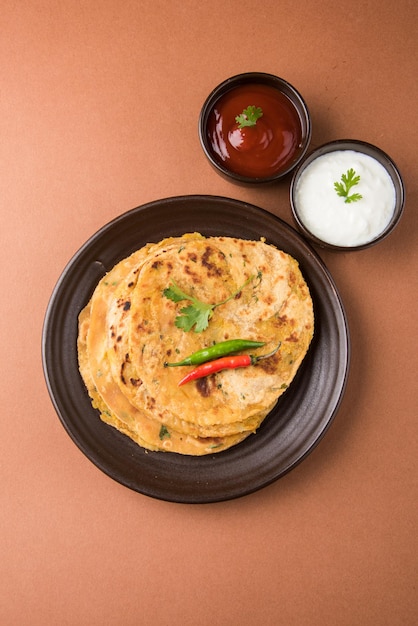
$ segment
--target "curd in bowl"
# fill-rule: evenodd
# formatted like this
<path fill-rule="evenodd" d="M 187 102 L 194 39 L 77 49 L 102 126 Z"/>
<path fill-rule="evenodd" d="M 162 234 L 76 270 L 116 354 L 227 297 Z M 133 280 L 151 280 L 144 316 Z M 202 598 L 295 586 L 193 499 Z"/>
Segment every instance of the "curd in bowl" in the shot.
<path fill-rule="evenodd" d="M 396 168 L 386 155 L 373 146 L 361 142 L 348 141 L 344 142 L 334 142 L 316 150 L 296 173 L 291 186 L 291 201 L 294 217 L 306 234 L 317 243 L 324 244 L 329 247 L 357 249 L 368 246 L 384 237 L 392 230 L 400 216 L 403 206 L 403 186 Z"/>

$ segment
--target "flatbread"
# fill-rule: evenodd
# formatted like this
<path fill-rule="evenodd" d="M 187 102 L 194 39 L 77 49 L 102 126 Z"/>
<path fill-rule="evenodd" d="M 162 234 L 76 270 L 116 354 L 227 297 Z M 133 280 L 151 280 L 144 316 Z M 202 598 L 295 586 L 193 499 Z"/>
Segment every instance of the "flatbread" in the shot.
<path fill-rule="evenodd" d="M 153 419 L 142 411 L 131 405 L 116 383 L 111 373 L 108 347 L 106 339 L 107 309 L 114 296 L 123 276 L 131 270 L 135 270 L 144 259 L 149 250 L 143 249 L 117 265 L 101 280 L 91 300 L 79 315 L 78 354 L 80 371 L 91 399 L 93 407 L 98 410 L 101 420 L 128 436 L 141 446 L 149 450 L 173 451 L 196 456 L 226 449 L 243 440 L 248 433 L 226 437 L 216 437 L 196 438 L 183 433 L 179 433 L 173 429 L 167 430 L 161 422 Z"/>
<path fill-rule="evenodd" d="M 79 320 L 79 356 L 80 370 L 94 406 L 99 410 L 102 419 L 133 439 L 140 445 L 150 450 L 169 450 L 183 454 L 207 454 L 223 450 L 241 441 L 257 429 L 292 381 L 309 347 L 314 328 L 313 307 L 308 288 L 295 259 L 262 241 L 252 241 L 223 237 L 205 238 L 197 232 L 145 246 L 118 264 L 101 280 Z M 191 367 L 168 368 L 163 365 L 167 361 L 177 361 L 204 347 L 235 337 L 265 342 L 265 346 L 254 351 L 258 355 L 268 353 L 280 343 L 280 348 L 275 355 L 250 367 L 224 371 L 179 387 L 178 382 Z M 205 303 L 224 303 L 215 307 L 208 326 L 203 332 L 185 331 L 175 325 L 175 320 L 188 301 L 175 302 L 164 296 L 164 291 L 173 281 L 187 294 Z"/>

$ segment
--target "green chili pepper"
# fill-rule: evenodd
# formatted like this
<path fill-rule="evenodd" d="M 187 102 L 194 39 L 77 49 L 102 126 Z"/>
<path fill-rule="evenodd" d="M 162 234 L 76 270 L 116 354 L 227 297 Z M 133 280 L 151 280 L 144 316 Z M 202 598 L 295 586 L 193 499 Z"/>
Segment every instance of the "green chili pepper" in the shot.
<path fill-rule="evenodd" d="M 205 377 L 225 369 L 232 369 L 254 365 L 263 359 L 267 359 L 273 356 L 279 349 L 281 345 L 280 341 L 275 349 L 267 354 L 257 356 L 246 354 L 225 356 L 213 361 L 200 364 L 194 369 L 187 374 L 179 381 L 178 385 L 181 386 L 190 381 Z"/>
<path fill-rule="evenodd" d="M 206 348 L 200 350 L 192 354 L 179 362 L 171 363 L 165 362 L 164 365 L 166 367 L 192 365 L 196 365 L 238 352 L 242 350 L 258 348 L 264 346 L 266 342 L 259 342 L 242 339 L 235 339 L 218 343 Z"/>

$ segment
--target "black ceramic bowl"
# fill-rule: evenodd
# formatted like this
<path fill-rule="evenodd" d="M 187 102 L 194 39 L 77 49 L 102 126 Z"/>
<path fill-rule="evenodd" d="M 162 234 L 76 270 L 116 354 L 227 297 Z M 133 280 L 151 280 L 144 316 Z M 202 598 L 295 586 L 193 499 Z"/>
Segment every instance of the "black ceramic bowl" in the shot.
<path fill-rule="evenodd" d="M 302 97 L 296 89 L 282 78 L 262 72 L 248 72 L 231 77 L 219 84 L 208 96 L 201 110 L 199 118 L 199 137 L 204 153 L 217 172 L 232 182 L 245 185 L 273 183 L 281 179 L 291 172 L 301 162 L 307 151 L 311 136 L 311 123 L 309 111 Z M 252 127 L 238 128 L 239 123 L 236 119 L 249 106 L 261 109 L 262 115 Z"/>
<path fill-rule="evenodd" d="M 405 193 L 403 181 L 397 167 L 390 157 L 378 147 L 362 141 L 354 140 L 336 140 L 318 147 L 310 153 L 294 172 L 290 186 L 290 203 L 294 219 L 300 231 L 313 243 L 323 248 L 345 251 L 365 249 L 382 241 L 391 233 L 399 222 L 403 212 L 405 200 Z M 354 151 L 373 158 L 385 169 L 393 184 L 395 194 L 393 214 L 382 230 L 361 243 L 355 244 L 333 243 L 319 236 L 312 226 L 308 227 L 306 223 L 306 215 L 302 214 L 298 192 L 301 182 L 301 178 L 311 164 L 322 156 L 339 151 Z M 360 204 L 359 200 L 355 205 L 355 210 Z M 350 191 L 355 192 L 355 187 Z"/>

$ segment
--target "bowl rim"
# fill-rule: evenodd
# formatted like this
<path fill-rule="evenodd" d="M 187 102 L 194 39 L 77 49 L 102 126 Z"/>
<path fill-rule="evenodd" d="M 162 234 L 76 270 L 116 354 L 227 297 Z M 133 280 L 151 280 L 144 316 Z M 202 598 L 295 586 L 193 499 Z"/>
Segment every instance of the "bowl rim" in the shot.
<path fill-rule="evenodd" d="M 392 158 L 381 148 L 371 143 L 357 139 L 336 139 L 320 145 L 310 151 L 294 171 L 290 184 L 289 195 L 292 215 L 299 229 L 308 239 L 319 247 L 339 251 L 354 251 L 366 249 L 379 243 L 390 235 L 398 224 L 404 211 L 405 203 L 405 186 L 398 167 Z M 383 231 L 374 238 L 362 244 L 350 246 L 345 246 L 330 243 L 320 238 L 310 231 L 299 215 L 295 200 L 295 192 L 297 183 L 304 170 L 316 159 L 325 154 L 342 150 L 351 150 L 363 153 L 374 158 L 385 168 L 395 187 L 395 208 L 391 219 Z"/>
<path fill-rule="evenodd" d="M 207 159 L 217 172 L 233 182 L 252 185 L 257 184 L 267 184 L 277 182 L 295 170 L 306 155 L 310 144 L 312 133 L 312 122 L 310 112 L 305 100 L 301 94 L 292 84 L 282 77 L 267 72 L 253 71 L 236 74 L 227 78 L 214 87 L 206 98 L 200 110 L 198 121 L 198 132 L 200 144 Z M 215 102 L 228 92 L 241 84 L 249 84 L 254 82 L 280 88 L 279 90 L 287 96 L 294 106 L 299 116 L 303 135 L 301 143 L 302 147 L 298 157 L 287 167 L 276 174 L 264 177 L 252 177 L 233 172 L 214 159 L 213 155 L 209 147 L 205 131 L 209 114 Z"/>

